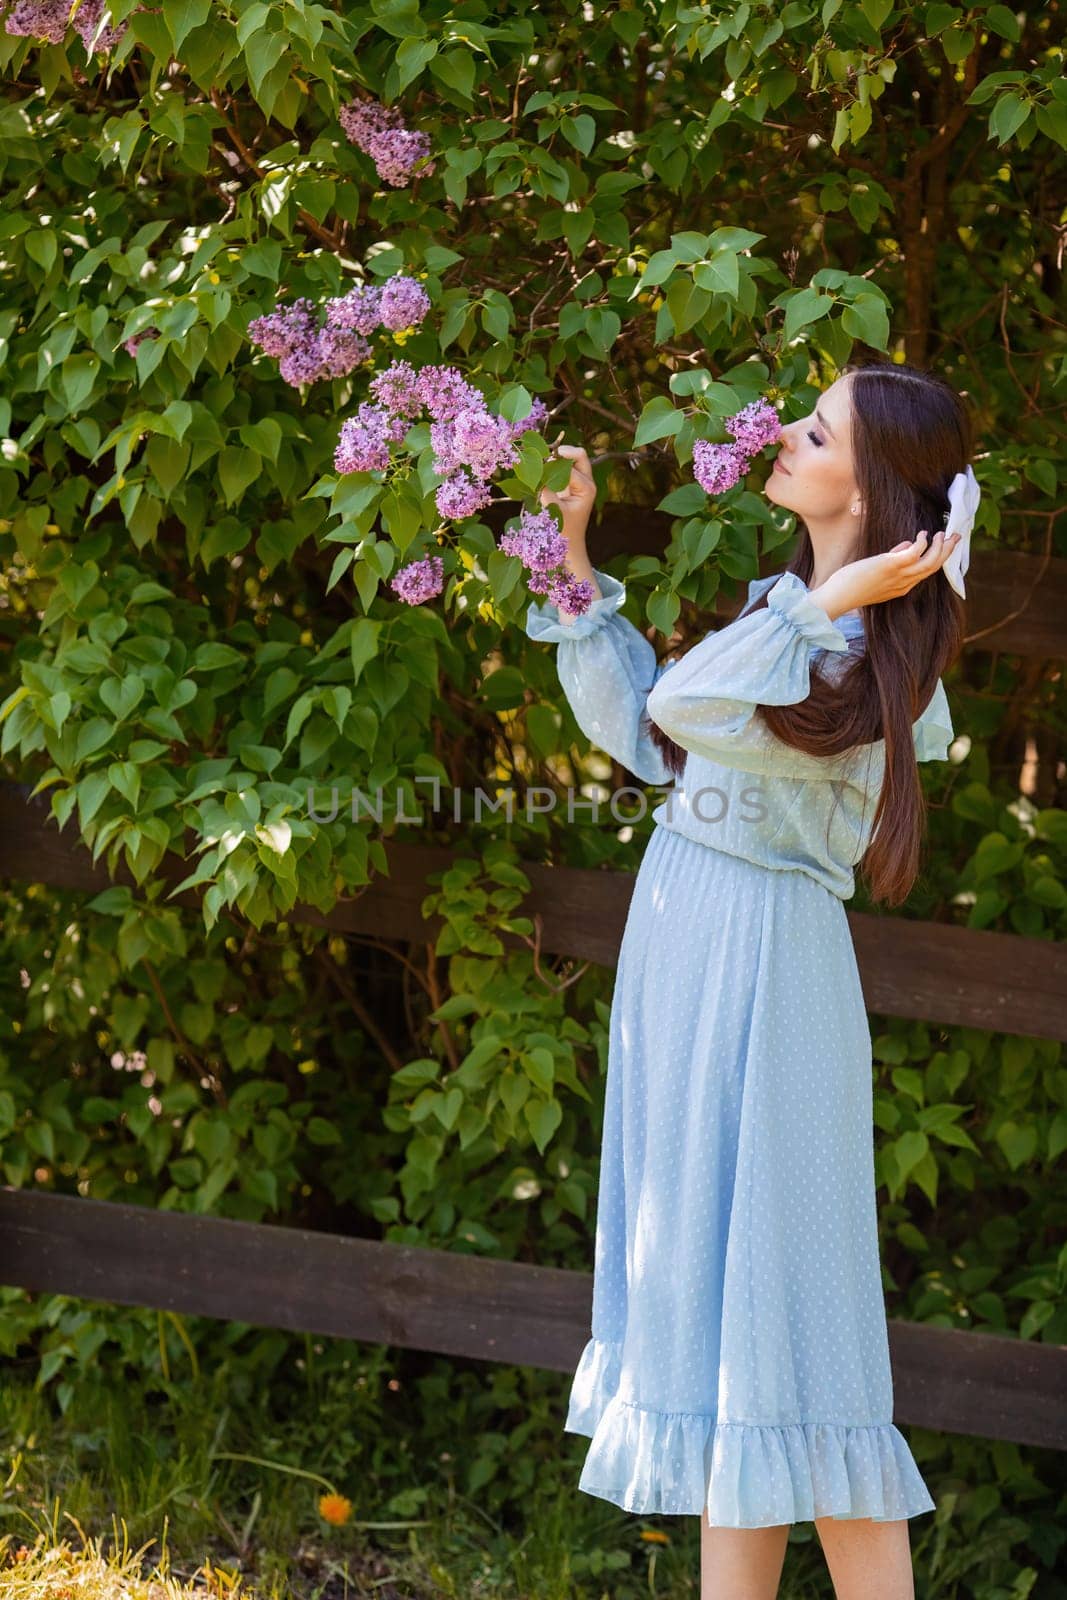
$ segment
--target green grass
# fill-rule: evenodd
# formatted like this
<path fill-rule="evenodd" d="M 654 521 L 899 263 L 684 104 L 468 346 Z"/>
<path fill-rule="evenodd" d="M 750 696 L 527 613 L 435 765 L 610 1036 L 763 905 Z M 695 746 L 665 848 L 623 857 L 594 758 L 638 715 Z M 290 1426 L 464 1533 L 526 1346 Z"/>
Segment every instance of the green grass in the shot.
<path fill-rule="evenodd" d="M 6 1600 L 308 1600 L 438 1600 L 699 1600 L 699 1519 L 632 1515 L 576 1489 L 587 1440 L 563 1433 L 565 1376 L 329 1339 L 321 1341 L 206 1322 L 190 1326 L 196 1356 L 174 1373 L 131 1369 L 106 1348 L 76 1376 L 67 1370 L 62 1412 L 53 1387 L 37 1386 L 38 1358 L 5 1361 L 0 1392 L 3 1487 L 0 1493 L 0 1596 Z M 978 1524 L 966 1514 L 966 1495 L 943 1491 L 937 1515 L 911 1524 L 918 1600 L 1067 1600 L 1067 1592 L 1051 1575 L 1053 1548 L 1042 1576 L 1029 1564 L 1028 1523 L 991 1499 Z M 813 1524 L 792 1528 L 779 1600 L 832 1600 L 833 1593 Z M 323 1496 L 332 1494 L 343 1522 L 323 1517 Z M 962 1458 L 978 1495 L 989 1490 L 971 1466 L 974 1456 Z"/>

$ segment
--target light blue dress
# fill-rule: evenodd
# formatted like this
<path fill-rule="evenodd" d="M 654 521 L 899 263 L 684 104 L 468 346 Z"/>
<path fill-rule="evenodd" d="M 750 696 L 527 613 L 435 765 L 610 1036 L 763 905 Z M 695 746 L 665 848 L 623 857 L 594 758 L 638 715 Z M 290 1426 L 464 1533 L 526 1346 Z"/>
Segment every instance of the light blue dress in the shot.
<path fill-rule="evenodd" d="M 528 636 L 556 643 L 559 679 L 581 729 L 648 785 L 674 782 L 640 722 L 644 709 L 688 754 L 684 775 L 652 814 L 656 823 L 637 874 L 619 954 L 611 1012 L 597 1218 L 591 1333 L 574 1376 L 564 1428 L 591 1438 L 578 1487 L 634 1513 L 706 1514 L 711 1526 L 763 1527 L 823 1517 L 900 1520 L 935 1508 L 907 1442 L 896 1426 L 877 1230 L 872 1107 L 872 1041 L 844 904 L 869 838 L 885 760 L 883 740 L 836 758 L 809 757 L 773 737 L 754 713 L 757 704 L 793 704 L 807 698 L 812 660 L 833 676 L 832 658 L 864 647 L 860 612 L 829 620 L 798 577 L 785 571 L 749 584 L 749 602 L 769 588 L 768 607 L 711 633 L 672 664 L 658 666 L 652 644 L 621 614 L 625 585 L 597 569 L 602 597 L 570 625 L 547 600 L 529 605 Z M 917 759 L 944 759 L 954 733 L 941 680 L 913 731 Z"/>

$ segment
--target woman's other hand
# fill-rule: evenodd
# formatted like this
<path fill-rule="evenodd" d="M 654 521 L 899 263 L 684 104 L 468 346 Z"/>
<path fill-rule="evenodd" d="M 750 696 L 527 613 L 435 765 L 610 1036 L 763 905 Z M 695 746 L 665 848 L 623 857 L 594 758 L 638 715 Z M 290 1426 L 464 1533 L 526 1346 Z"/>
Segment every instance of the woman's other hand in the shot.
<path fill-rule="evenodd" d="M 596 499 L 596 486 L 588 455 L 583 447 L 557 443 L 553 449 L 553 455 L 571 460 L 572 468 L 569 483 L 565 489 L 557 492 L 544 487 L 539 493 L 542 506 L 557 505 L 562 513 L 563 531 L 566 538 L 584 536 Z"/>

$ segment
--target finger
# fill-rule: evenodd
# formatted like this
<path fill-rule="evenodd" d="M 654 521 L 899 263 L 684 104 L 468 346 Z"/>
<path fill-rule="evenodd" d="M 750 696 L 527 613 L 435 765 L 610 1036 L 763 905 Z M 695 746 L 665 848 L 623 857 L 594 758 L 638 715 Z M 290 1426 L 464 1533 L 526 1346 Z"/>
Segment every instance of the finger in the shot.
<path fill-rule="evenodd" d="M 559 455 L 573 460 L 576 466 L 584 470 L 592 471 L 586 450 L 582 446 L 560 445 L 556 453 Z"/>

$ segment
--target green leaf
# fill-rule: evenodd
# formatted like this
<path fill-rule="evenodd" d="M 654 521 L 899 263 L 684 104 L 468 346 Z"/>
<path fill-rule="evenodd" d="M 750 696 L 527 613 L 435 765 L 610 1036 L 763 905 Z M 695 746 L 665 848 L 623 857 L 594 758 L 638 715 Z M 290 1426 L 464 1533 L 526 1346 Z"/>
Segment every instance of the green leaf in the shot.
<path fill-rule="evenodd" d="M 676 334 L 682 334 L 695 326 L 710 308 L 713 302 L 712 294 L 707 290 L 698 286 L 691 277 L 683 276 L 672 282 L 667 290 L 665 309 L 669 312 Z"/>
<path fill-rule="evenodd" d="M 286 49 L 287 39 L 283 32 L 268 32 L 257 30 L 252 35 L 244 49 L 250 82 L 256 99 L 260 100 L 260 92 L 267 74 L 278 64 Z"/>
<path fill-rule="evenodd" d="M 693 268 L 693 280 L 701 288 L 714 293 L 724 293 L 733 298 L 737 297 L 740 279 L 738 257 L 733 251 L 721 251 L 707 261 L 700 262 Z"/>
<path fill-rule="evenodd" d="M 259 476 L 261 468 L 261 459 L 255 451 L 234 446 L 227 446 L 218 457 L 218 474 L 226 505 L 232 505 L 242 497 L 245 491 Z"/>
<path fill-rule="evenodd" d="M 1019 94 L 1010 91 L 998 98 L 989 120 L 990 129 L 1000 144 L 1006 143 L 1025 123 L 1030 115 L 1031 103 Z"/>
<path fill-rule="evenodd" d="M 691 516 L 703 511 L 707 504 L 707 494 L 700 484 L 693 482 L 682 484 L 673 490 L 660 501 L 656 509 L 676 516 Z"/>
<path fill-rule="evenodd" d="M 175 54 L 180 57 L 181 47 L 185 39 L 192 30 L 207 21 L 212 9 L 212 0 L 163 0 L 163 14 L 173 43 Z"/>
<path fill-rule="evenodd" d="M 100 369 L 100 359 L 94 352 L 82 352 L 70 356 L 64 361 L 60 373 L 61 390 L 69 413 L 74 413 L 82 407 L 92 392 L 96 377 Z"/>
<path fill-rule="evenodd" d="M 523 1108 L 523 1115 L 533 1134 L 539 1153 L 543 1154 L 552 1137 L 562 1122 L 562 1107 L 557 1099 L 527 1100 Z"/>
<path fill-rule="evenodd" d="M 634 434 L 634 445 L 638 446 L 664 437 L 676 435 L 684 425 L 685 420 L 684 413 L 676 409 L 669 398 L 665 396 L 656 396 L 644 406 Z"/>
<path fill-rule="evenodd" d="M 1013 42 L 1018 42 L 1021 36 L 1018 18 L 1007 6 L 994 4 L 984 12 L 984 21 L 992 31 Z"/>
<path fill-rule="evenodd" d="M 877 349 L 884 350 L 888 348 L 889 334 L 889 321 L 885 301 L 878 295 L 861 295 L 851 304 L 844 307 L 841 320 L 843 329 L 854 338 L 860 339 Z"/>
<path fill-rule="evenodd" d="M 941 41 L 947 60 L 954 65 L 968 57 L 975 48 L 976 36 L 973 27 L 968 28 L 953 26 L 944 31 Z"/>
<path fill-rule="evenodd" d="M 784 337 L 787 343 L 797 338 L 802 329 L 830 313 L 835 303 L 832 297 L 808 286 L 789 296 L 785 303 L 786 310 L 784 329 Z"/>
<path fill-rule="evenodd" d="M 926 6 L 923 21 L 924 31 L 928 37 L 934 37 L 957 21 L 961 14 L 959 8 L 955 5 L 936 2 Z"/>
<path fill-rule="evenodd" d="M 430 73 L 462 99 L 468 101 L 472 100 L 475 78 L 475 63 L 469 51 L 453 49 L 430 60 Z"/>
<path fill-rule="evenodd" d="M 400 90 L 405 89 L 424 69 L 437 53 L 439 43 L 434 39 L 425 37 L 404 39 L 397 49 L 395 58 Z"/>
<path fill-rule="evenodd" d="M 596 123 L 594 118 L 586 113 L 575 117 L 565 115 L 560 120 L 559 129 L 571 145 L 585 155 L 589 155 L 592 150 L 596 136 Z"/>
<path fill-rule="evenodd" d="M 249 273 L 266 278 L 273 284 L 278 282 L 281 271 L 281 244 L 276 240 L 269 239 L 260 241 L 248 247 L 242 254 L 242 264 Z"/>
<path fill-rule="evenodd" d="M 893 0 L 861 0 L 861 8 L 874 33 L 880 33 L 883 24 L 893 9 Z"/>
<path fill-rule="evenodd" d="M 243 425 L 239 431 L 239 436 L 243 444 L 258 454 L 276 463 L 283 438 L 281 426 L 273 417 L 262 417 L 254 423 Z"/>
<path fill-rule="evenodd" d="M 681 608 L 681 598 L 676 592 L 669 590 L 657 590 L 650 595 L 647 602 L 647 615 L 661 633 L 668 635 L 672 632 Z"/>
<path fill-rule="evenodd" d="M 1032 1124 L 1023 1125 L 1009 1119 L 1001 1123 L 995 1135 L 997 1143 L 1003 1152 L 1011 1169 L 1015 1172 L 1033 1158 L 1037 1151 L 1038 1139 L 1037 1128 Z"/>

